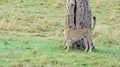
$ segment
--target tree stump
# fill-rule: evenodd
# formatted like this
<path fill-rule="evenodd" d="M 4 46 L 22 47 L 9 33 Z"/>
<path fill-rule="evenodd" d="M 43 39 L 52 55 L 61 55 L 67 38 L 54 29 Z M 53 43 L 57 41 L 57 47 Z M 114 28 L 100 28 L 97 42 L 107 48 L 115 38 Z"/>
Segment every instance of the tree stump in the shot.
<path fill-rule="evenodd" d="M 71 26 L 72 29 L 81 29 L 86 27 L 90 29 L 92 29 L 91 26 L 92 28 L 91 24 L 92 26 L 91 21 L 92 16 L 90 7 L 89 2 L 89 0 L 67 0 L 67 9 L 66 18 L 65 27 Z M 78 48 L 83 47 L 81 48 L 85 48 L 83 39 L 82 39 L 72 44 L 75 46 L 77 45 Z M 84 23 L 84 25 L 79 24 L 81 23 L 82 20 Z M 93 43 L 92 44 L 93 46 Z"/>

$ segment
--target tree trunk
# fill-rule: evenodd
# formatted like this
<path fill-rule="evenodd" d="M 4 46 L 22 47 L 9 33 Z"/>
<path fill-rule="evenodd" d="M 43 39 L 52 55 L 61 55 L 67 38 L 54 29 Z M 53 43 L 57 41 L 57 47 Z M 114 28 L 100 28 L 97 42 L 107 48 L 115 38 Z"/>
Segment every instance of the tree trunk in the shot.
<path fill-rule="evenodd" d="M 91 24 L 92 26 L 91 22 L 91 18 L 92 16 L 90 7 L 89 2 L 89 0 L 67 0 L 67 11 L 66 20 L 65 27 L 71 26 L 73 29 L 81 29 L 87 27 L 87 28 L 92 29 L 91 26 L 92 28 Z M 85 48 L 83 39 L 81 40 L 80 40 L 74 43 L 73 45 L 77 45 L 77 47 L 81 47 Z M 82 20 L 84 23 L 84 25 L 79 24 L 81 23 Z"/>

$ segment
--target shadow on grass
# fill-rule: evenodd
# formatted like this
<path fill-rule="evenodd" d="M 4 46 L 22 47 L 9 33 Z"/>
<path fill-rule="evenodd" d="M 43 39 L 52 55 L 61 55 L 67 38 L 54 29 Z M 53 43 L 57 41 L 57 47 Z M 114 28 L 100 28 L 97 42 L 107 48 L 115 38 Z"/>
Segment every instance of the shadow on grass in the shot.
<path fill-rule="evenodd" d="M 103 54 L 116 55 L 114 54 L 118 55 L 119 54 L 119 50 L 114 48 L 115 49 L 112 49 L 108 47 L 102 46 L 103 47 L 97 46 L 96 46 L 93 50 L 94 53 Z M 69 50 L 70 51 L 74 51 L 72 52 L 77 51 L 77 52 L 80 51 L 85 52 L 83 48 L 78 49 L 74 48 L 71 47 Z M 60 45 L 55 49 L 65 51 L 66 49 L 65 50 L 64 45 Z"/>

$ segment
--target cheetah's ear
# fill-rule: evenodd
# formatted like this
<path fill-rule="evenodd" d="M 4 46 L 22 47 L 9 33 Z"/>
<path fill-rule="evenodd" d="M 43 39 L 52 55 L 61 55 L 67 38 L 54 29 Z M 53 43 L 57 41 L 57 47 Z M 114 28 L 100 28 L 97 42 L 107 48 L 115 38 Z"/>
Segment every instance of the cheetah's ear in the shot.
<path fill-rule="evenodd" d="M 69 26 L 69 28 L 72 28 L 72 26 Z"/>

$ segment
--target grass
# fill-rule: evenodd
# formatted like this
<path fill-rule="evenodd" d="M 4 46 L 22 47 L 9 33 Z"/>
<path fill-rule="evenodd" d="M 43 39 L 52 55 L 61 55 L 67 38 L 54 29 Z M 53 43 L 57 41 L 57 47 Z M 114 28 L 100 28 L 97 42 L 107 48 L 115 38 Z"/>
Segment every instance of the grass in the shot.
<path fill-rule="evenodd" d="M 93 33 L 94 43 L 96 48 L 93 53 L 85 52 L 83 50 L 71 49 L 67 52 L 66 53 L 64 48 L 63 50 L 63 36 L 62 31 L 64 27 L 65 19 L 64 20 L 65 16 L 66 9 L 65 4 L 66 6 L 66 1 L 64 0 L 58 1 L 60 0 L 0 0 L 0 47 L 0 67 L 120 67 L 120 18 L 120 1 L 118 0 L 110 0 L 109 2 L 106 0 L 98 0 L 100 1 L 94 0 L 90 0 L 90 3 L 93 15 L 96 15 L 97 19 L 97 24 Z"/>
<path fill-rule="evenodd" d="M 93 53 L 83 52 L 85 51 L 79 50 L 75 50 L 71 49 L 69 52 L 65 52 L 65 51 L 61 45 L 62 45 L 62 40 L 56 40 L 56 42 L 52 41 L 54 40 L 45 39 L 47 40 L 33 41 L 23 41 L 17 40 L 19 41 L 14 40 L 10 40 L 6 42 L 5 40 L 1 40 L 0 49 L 1 52 L 0 53 L 1 67 L 33 67 L 65 67 L 84 67 L 82 66 L 89 67 L 94 67 L 98 66 L 107 67 L 119 67 L 120 63 L 119 62 L 120 58 L 119 57 L 120 53 L 119 49 L 120 47 L 115 45 L 111 45 L 105 44 L 104 47 L 102 45 L 96 44 L 96 48 Z M 40 38 L 35 38 L 38 39 Z"/>

